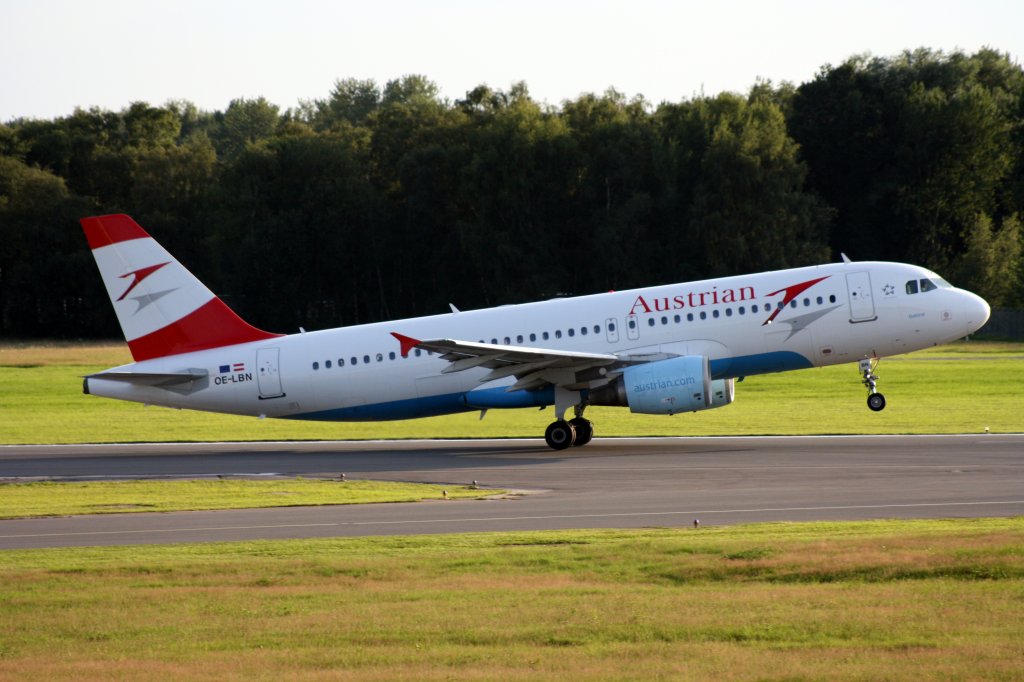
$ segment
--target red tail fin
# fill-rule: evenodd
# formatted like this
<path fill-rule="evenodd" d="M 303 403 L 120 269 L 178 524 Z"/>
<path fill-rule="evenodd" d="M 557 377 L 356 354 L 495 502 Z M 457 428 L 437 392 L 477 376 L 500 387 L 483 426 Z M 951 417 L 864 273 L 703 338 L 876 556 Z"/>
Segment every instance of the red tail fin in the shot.
<path fill-rule="evenodd" d="M 138 361 L 278 337 L 251 326 L 239 317 L 127 215 L 110 215 L 82 219 L 81 223 L 134 359 Z"/>

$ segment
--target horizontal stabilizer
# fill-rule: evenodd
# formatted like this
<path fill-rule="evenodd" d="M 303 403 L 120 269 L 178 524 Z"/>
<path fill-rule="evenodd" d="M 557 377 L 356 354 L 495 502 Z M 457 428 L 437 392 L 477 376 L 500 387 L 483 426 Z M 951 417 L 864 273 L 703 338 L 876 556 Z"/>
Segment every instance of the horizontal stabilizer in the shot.
<path fill-rule="evenodd" d="M 164 373 L 117 371 L 107 371 L 85 376 L 84 393 L 89 393 L 89 379 L 117 381 L 136 385 L 170 389 L 173 386 L 178 393 L 184 387 L 188 393 L 192 387 L 184 385 L 208 379 L 209 375 L 208 371 L 201 369 L 190 369 L 185 371 Z"/>

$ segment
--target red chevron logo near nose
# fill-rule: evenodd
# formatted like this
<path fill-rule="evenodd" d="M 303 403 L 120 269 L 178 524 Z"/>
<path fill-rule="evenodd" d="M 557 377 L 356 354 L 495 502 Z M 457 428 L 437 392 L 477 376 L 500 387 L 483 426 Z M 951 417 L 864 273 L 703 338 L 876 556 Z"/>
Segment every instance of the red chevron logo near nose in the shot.
<path fill-rule="evenodd" d="M 140 283 L 146 278 L 161 268 L 169 264 L 170 261 L 146 267 L 124 274 L 119 277 L 123 279 L 130 277 L 134 277 L 126 291 L 116 300 L 121 301 Z"/>
<path fill-rule="evenodd" d="M 770 316 L 761 326 L 769 325 L 779 313 L 792 301 L 804 291 L 815 284 L 828 278 L 827 276 L 792 285 L 766 295 L 773 296 L 785 292 L 783 300 Z"/>

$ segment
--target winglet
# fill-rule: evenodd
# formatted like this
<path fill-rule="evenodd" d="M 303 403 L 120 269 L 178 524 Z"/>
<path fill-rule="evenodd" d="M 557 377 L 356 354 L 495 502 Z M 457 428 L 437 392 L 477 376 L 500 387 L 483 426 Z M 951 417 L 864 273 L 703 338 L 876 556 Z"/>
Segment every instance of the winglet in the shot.
<path fill-rule="evenodd" d="M 397 333 L 391 331 L 391 335 L 399 341 L 401 346 L 401 353 L 402 357 L 407 357 L 410 351 L 421 343 L 421 341 L 417 339 Z"/>

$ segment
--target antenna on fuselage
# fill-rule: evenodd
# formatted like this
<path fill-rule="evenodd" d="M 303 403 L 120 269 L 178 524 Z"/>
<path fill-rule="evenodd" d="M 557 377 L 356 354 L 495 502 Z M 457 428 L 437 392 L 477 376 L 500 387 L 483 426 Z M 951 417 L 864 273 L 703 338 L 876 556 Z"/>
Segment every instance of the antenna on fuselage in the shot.
<path fill-rule="evenodd" d="M 846 263 L 850 263 L 852 262 L 850 258 L 844 253 L 841 252 L 841 257 L 843 262 Z"/>

